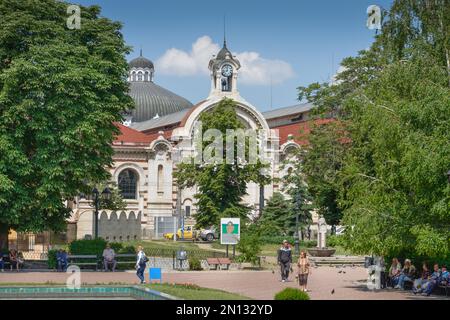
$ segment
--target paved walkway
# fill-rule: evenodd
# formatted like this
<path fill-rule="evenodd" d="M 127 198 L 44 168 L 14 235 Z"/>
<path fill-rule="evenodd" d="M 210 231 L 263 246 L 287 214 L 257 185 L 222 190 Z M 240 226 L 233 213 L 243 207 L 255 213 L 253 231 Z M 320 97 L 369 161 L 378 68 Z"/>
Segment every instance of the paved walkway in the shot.
<path fill-rule="evenodd" d="M 310 295 L 312 299 L 363 300 L 394 300 L 417 299 L 444 299 L 444 296 L 434 296 L 428 297 L 416 296 L 409 292 L 393 290 L 385 290 L 374 292 L 367 289 L 364 285 L 364 281 L 367 277 L 366 269 L 359 267 L 336 268 L 332 267 L 313 268 L 309 283 Z M 192 283 L 205 287 L 223 290 L 244 295 L 254 299 L 273 299 L 274 295 L 285 287 L 298 287 L 294 281 L 283 283 L 279 282 L 279 273 L 275 271 L 212 271 L 190 272 L 178 272 L 174 271 L 163 274 L 163 282 L 176 283 Z M 68 275 L 64 273 L 50 272 L 24 272 L 16 273 L 6 272 L 0 274 L 0 283 L 44 283 L 49 282 L 53 283 L 64 284 Z M 81 280 L 83 284 L 105 284 L 122 283 L 137 284 L 137 279 L 133 271 L 125 272 L 83 272 Z M 337 273 L 342 270 L 346 272 Z"/>

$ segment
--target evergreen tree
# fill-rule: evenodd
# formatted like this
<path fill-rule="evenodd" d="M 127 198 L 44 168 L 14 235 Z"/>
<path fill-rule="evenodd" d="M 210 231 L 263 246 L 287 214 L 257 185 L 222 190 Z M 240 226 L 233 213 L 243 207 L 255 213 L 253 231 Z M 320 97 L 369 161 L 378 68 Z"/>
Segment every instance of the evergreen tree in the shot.
<path fill-rule="evenodd" d="M 258 219 L 257 224 L 261 227 L 262 234 L 270 236 L 277 236 L 281 235 L 288 236 L 292 231 L 292 226 L 293 210 L 292 203 L 284 197 L 282 193 L 275 192 L 271 198 L 267 202 L 264 208 L 263 215 Z M 294 218 L 295 221 L 295 215 Z"/>

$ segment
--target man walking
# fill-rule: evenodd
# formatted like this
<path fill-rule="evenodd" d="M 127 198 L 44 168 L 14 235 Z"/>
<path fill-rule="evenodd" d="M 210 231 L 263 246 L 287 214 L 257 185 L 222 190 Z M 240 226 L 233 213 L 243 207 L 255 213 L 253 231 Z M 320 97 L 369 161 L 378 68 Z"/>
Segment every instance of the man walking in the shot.
<path fill-rule="evenodd" d="M 291 250 L 289 242 L 286 240 L 284 240 L 282 246 L 278 251 L 278 264 L 280 265 L 281 269 L 281 279 L 282 283 L 287 281 L 289 276 L 290 266 L 292 262 L 292 250 Z"/>

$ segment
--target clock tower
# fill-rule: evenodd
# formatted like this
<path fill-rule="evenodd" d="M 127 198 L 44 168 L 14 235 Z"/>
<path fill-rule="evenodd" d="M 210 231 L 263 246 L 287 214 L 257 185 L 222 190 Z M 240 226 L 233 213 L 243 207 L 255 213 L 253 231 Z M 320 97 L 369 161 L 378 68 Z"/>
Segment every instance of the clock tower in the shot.
<path fill-rule="evenodd" d="M 224 39 L 223 47 L 216 56 L 213 56 L 209 63 L 209 69 L 211 73 L 211 88 L 210 97 L 215 96 L 215 97 L 219 96 L 228 97 L 237 97 L 239 94 L 237 90 L 237 81 L 238 71 L 241 66 L 239 61 L 232 54 L 228 49 L 226 44 L 226 40 Z"/>

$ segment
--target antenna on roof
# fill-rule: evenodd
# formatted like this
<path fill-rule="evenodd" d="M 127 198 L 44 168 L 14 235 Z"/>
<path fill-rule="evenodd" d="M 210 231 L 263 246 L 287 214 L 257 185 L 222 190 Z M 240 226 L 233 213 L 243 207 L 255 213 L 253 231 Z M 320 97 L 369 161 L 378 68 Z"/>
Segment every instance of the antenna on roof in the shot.
<path fill-rule="evenodd" d="M 224 48 L 226 45 L 226 15 L 224 15 L 223 22 L 223 27 L 224 43 Z"/>

